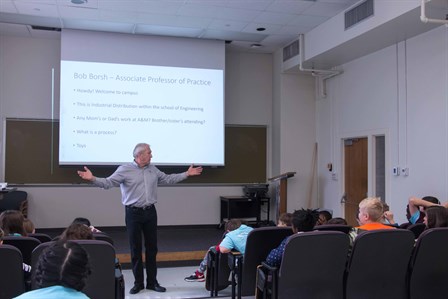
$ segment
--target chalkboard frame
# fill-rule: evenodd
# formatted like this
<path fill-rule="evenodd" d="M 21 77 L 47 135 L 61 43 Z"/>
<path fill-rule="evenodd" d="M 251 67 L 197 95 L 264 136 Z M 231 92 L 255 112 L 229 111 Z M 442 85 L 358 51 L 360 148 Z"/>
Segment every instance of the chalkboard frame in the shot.
<path fill-rule="evenodd" d="M 59 121 L 46 119 L 28 119 L 6 118 L 5 123 L 4 146 L 5 151 L 4 160 L 5 181 L 12 185 L 16 184 L 33 185 L 46 185 L 50 184 L 61 185 L 85 184 L 76 174 L 76 170 L 82 169 L 82 166 L 59 166 L 58 162 L 59 138 Z M 267 126 L 233 125 L 226 125 L 225 132 L 225 166 L 219 167 L 206 167 L 202 175 L 197 177 L 192 177 L 182 182 L 184 184 L 237 184 L 264 183 L 267 179 Z M 114 172 L 118 166 L 88 166 L 97 177 L 106 177 Z M 174 173 L 186 171 L 187 167 L 176 167 L 158 166 L 159 169 L 167 173 Z"/>

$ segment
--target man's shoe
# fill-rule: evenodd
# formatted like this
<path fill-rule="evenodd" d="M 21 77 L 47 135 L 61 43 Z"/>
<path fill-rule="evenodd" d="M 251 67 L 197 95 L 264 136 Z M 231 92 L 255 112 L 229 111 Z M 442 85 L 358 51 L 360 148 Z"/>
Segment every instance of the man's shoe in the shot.
<path fill-rule="evenodd" d="M 156 285 L 148 285 L 147 284 L 146 289 L 151 290 L 158 292 L 166 292 L 166 288 L 161 286 L 159 283 L 154 284 Z"/>
<path fill-rule="evenodd" d="M 136 294 L 140 292 L 142 289 L 143 291 L 143 286 L 138 285 L 134 285 L 133 289 L 132 287 L 131 290 L 128 292 L 131 294 Z"/>

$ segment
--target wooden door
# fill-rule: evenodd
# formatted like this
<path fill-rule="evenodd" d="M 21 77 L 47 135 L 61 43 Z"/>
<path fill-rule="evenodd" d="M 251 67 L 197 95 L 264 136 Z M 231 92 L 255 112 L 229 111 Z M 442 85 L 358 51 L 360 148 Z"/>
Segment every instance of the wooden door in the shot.
<path fill-rule="evenodd" d="M 349 225 L 358 226 L 358 223 L 356 219 L 358 212 L 358 208 L 359 202 L 363 200 L 367 196 L 368 184 L 368 158 L 367 146 L 368 142 L 367 138 L 356 138 L 352 139 L 348 139 L 344 141 L 344 174 L 345 182 L 344 186 L 345 196 L 345 217 Z"/>

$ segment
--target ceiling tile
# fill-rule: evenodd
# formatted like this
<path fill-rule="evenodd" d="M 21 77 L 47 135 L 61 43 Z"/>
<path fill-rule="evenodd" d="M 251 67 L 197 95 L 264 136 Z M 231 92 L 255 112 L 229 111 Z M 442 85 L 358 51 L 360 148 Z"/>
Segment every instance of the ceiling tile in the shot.
<path fill-rule="evenodd" d="M 154 14 L 139 14 L 137 18 L 138 23 L 154 25 L 158 25 L 172 27 L 181 27 L 198 28 L 202 27 L 206 29 L 212 20 L 211 18 L 198 18 L 186 16 L 177 16 Z"/>
<path fill-rule="evenodd" d="M 329 17 L 324 16 L 304 15 L 300 15 L 290 21 L 289 26 L 301 26 L 311 28 L 313 28 L 329 19 Z"/>
<path fill-rule="evenodd" d="M 171 14 L 176 14 L 183 2 L 184 1 L 171 1 L 161 0 L 159 1 L 141 1 L 142 3 L 140 7 L 139 6 L 138 11 L 142 11 L 150 13 Z"/>
<path fill-rule="evenodd" d="M 359 0 L 89 0 L 81 4 L 75 4 L 68 0 L 0 0 L 0 22 L 41 26 L 132 33 L 136 30 L 141 34 L 151 34 L 207 38 L 238 41 L 240 47 L 252 52 L 258 52 L 275 51 L 275 43 L 280 48 L 289 38 L 294 39 L 298 34 L 307 32 L 341 11 L 350 7 Z M 265 46 L 261 49 L 250 48 L 250 43 L 261 43 Z M 262 32 L 255 31 L 259 26 L 268 29 Z M 29 34 L 40 34 L 35 31 Z"/>
<path fill-rule="evenodd" d="M 241 31 L 246 32 L 258 34 L 264 34 L 266 35 L 276 33 L 282 27 L 281 25 L 257 23 L 250 23 Z M 265 30 L 263 31 L 257 31 L 257 28 L 265 28 Z"/>
<path fill-rule="evenodd" d="M 228 30 L 231 31 L 241 31 L 249 24 L 246 22 L 242 22 L 231 20 L 225 20 L 215 19 L 209 24 L 208 29 Z"/>
<path fill-rule="evenodd" d="M 346 5 L 342 4 L 334 3 L 314 3 L 313 5 L 306 9 L 303 13 L 307 15 L 324 16 L 330 17 L 334 16 L 342 11 L 346 8 Z"/>
<path fill-rule="evenodd" d="M 271 24 L 285 25 L 289 23 L 290 21 L 296 17 L 296 15 L 292 14 L 279 13 L 273 12 L 261 12 L 254 20 L 254 22 L 264 23 Z"/>
<path fill-rule="evenodd" d="M 187 4 L 181 6 L 178 11 L 177 13 L 178 15 L 194 17 L 202 17 L 211 18 L 216 17 L 223 8 L 221 7 L 207 5 L 191 4 Z"/>
<path fill-rule="evenodd" d="M 136 21 L 138 14 L 137 12 L 125 11 L 119 11 L 103 10 L 99 10 L 99 17 L 101 20 L 114 22 L 113 21 L 119 20 L 122 22 L 133 23 Z"/>
<path fill-rule="evenodd" d="M 193 37 L 192 38 L 200 36 L 203 30 L 196 28 L 183 28 L 166 26 L 144 25 L 139 24 L 135 29 L 135 33 L 140 34 L 147 34 L 165 36 L 189 37 Z"/>
<path fill-rule="evenodd" d="M 293 1 L 277 0 L 267 7 L 267 11 L 294 14 L 300 14 L 309 7 L 315 3 L 311 1 L 301 1 L 297 0 Z"/>
<path fill-rule="evenodd" d="M 228 0 L 227 2 L 227 6 L 230 7 L 240 9 L 249 9 L 262 11 L 266 10 L 269 5 L 275 1 L 273 0 Z"/>
<path fill-rule="evenodd" d="M 81 20 L 63 19 L 63 28 L 68 29 L 76 29 L 87 30 L 100 31 L 111 32 L 128 33 L 132 33 L 134 28 L 133 24 L 126 23 L 108 22 L 103 22 L 87 20 Z"/>
<path fill-rule="evenodd" d="M 15 5 L 17 9 L 20 14 L 31 15 L 39 16 L 52 17 L 57 17 L 59 16 L 58 11 L 56 5 L 43 4 L 30 2 L 15 2 Z"/>
<path fill-rule="evenodd" d="M 18 12 L 13 3 L 11 0 L 0 0 L 0 13 L 18 13 Z"/>
<path fill-rule="evenodd" d="M 58 7 L 59 6 L 70 6 L 80 8 L 86 8 L 97 9 L 98 7 L 98 0 L 83 0 L 86 2 L 82 3 L 74 3 L 73 0 L 57 0 Z"/>
<path fill-rule="evenodd" d="M 59 9 L 60 16 L 63 18 L 69 18 L 75 20 L 73 19 L 90 20 L 99 20 L 100 16 L 100 11 L 96 9 L 88 9 L 80 7 L 66 6 L 60 6 Z M 122 21 L 120 20 L 116 20 L 117 22 Z"/>
<path fill-rule="evenodd" d="M 13 0 L 14 3 L 28 3 L 43 4 L 54 5 L 56 4 L 56 0 Z M 3 2 L 3 0 L 0 0 L 0 2 Z"/>

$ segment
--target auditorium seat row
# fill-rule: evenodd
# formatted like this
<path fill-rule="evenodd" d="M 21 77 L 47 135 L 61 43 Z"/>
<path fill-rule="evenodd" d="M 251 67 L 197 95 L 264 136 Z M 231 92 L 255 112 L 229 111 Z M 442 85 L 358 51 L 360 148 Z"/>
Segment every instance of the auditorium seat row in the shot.
<path fill-rule="evenodd" d="M 89 298 L 96 299 L 117 299 L 124 298 L 124 282 L 121 270 L 117 265 L 115 251 L 114 247 L 108 242 L 99 240 L 75 240 L 88 252 L 91 272 L 87 279 L 86 286 L 83 291 Z M 37 239 L 30 237 L 6 237 L 5 242 L 7 238 L 22 238 L 17 242 L 23 246 L 30 246 L 31 243 L 37 243 L 30 256 L 25 259 L 22 255 L 21 251 L 16 246 L 8 245 L 0 245 L 0 299 L 9 299 L 17 296 L 26 291 L 26 287 L 24 281 L 24 273 L 22 269 L 22 262 L 28 262 L 34 270 L 40 255 L 44 249 L 51 245 L 55 241 L 40 243 Z M 32 290 L 35 286 L 31 285 Z M 26 242 L 19 242 L 24 240 Z"/>
<path fill-rule="evenodd" d="M 445 289 L 448 281 L 448 228 L 436 228 L 423 231 L 416 243 L 414 233 L 405 229 L 368 231 L 359 234 L 351 248 L 349 237 L 346 233 L 334 231 L 316 231 L 298 234 L 291 237 L 287 243 L 280 268 L 271 267 L 262 263 L 271 249 L 277 247 L 283 239 L 272 241 L 273 232 L 280 232 L 281 228 L 260 228 L 252 231 L 248 236 L 245 256 L 236 258 L 231 254 L 216 254 L 212 259 L 219 261 L 228 258 L 232 280 L 232 298 L 256 295 L 256 298 L 275 298 L 288 299 L 292 298 L 309 299 L 313 298 L 326 299 L 382 299 L 386 298 L 403 299 L 448 299 Z M 217 291 L 227 287 L 225 274 L 220 278 L 220 270 L 209 273 L 211 296 L 217 296 Z"/>

